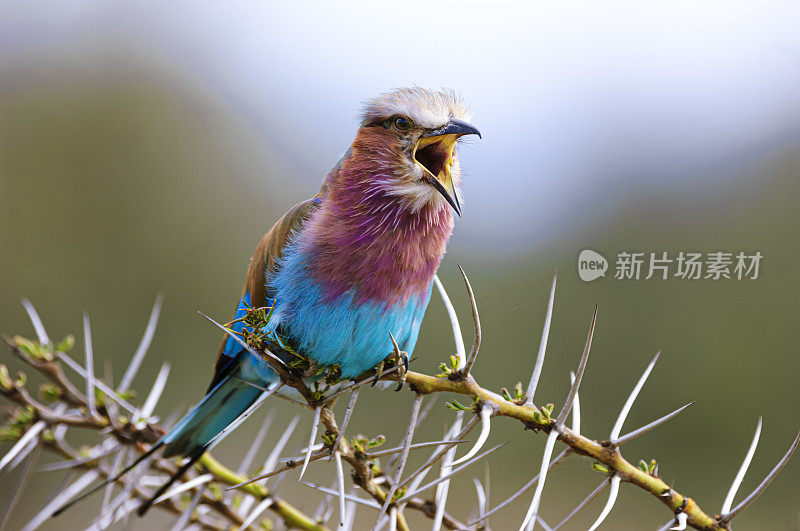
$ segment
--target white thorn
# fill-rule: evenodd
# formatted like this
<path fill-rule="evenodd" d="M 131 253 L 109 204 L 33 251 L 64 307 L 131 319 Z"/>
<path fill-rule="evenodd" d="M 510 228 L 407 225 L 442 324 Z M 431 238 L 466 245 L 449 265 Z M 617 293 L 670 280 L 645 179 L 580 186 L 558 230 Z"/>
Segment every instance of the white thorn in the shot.
<path fill-rule="evenodd" d="M 150 392 L 147 397 L 141 411 L 140 415 L 136 415 L 134 418 L 134 424 L 139 420 L 147 421 L 151 416 L 165 387 L 169 374 L 171 366 L 167 361 L 162 366 L 158 374 Z"/>
<path fill-rule="evenodd" d="M 432 531 L 439 531 L 441 527 L 448 495 L 449 491 L 450 479 L 438 483 L 435 496 L 436 510 L 432 527 Z M 446 452 L 444 456 L 440 473 L 440 477 L 449 474 L 452 468 L 452 463 L 456 450 L 456 446 L 454 446 Z M 459 411 L 453 424 L 451 430 L 452 434 L 458 433 L 461 429 L 463 421 L 463 412 Z"/>
<path fill-rule="evenodd" d="M 85 369 L 71 358 L 63 353 L 58 353 L 58 358 L 66 365 L 80 376 L 87 380 L 91 380 L 93 382 L 94 386 L 101 390 L 105 395 L 133 415 L 135 415 L 137 411 L 135 407 L 119 396 L 119 394 L 105 384 L 100 380 L 96 380 L 93 375 L 88 375 Z"/>
<path fill-rule="evenodd" d="M 212 439 L 208 445 L 208 450 L 212 449 L 217 445 L 247 419 L 266 399 L 277 391 L 281 386 L 280 382 L 275 382 L 272 388 L 268 389 L 261 393 L 254 403 L 247 408 L 241 415 Z"/>
<path fill-rule="evenodd" d="M 566 400 L 556 419 L 555 427 L 559 429 L 564 426 L 567 417 L 570 412 L 574 402 L 574 396 L 578 393 L 583 377 L 590 352 L 595 328 L 598 311 L 598 307 L 596 305 L 592 318 L 587 336 L 586 342 L 581 356 L 576 374 L 575 380 L 572 385 Z"/>
<path fill-rule="evenodd" d="M 453 462 L 450 466 L 456 466 L 466 461 L 478 453 L 485 443 L 490 433 L 490 421 L 492 414 L 492 407 L 485 403 L 481 408 L 479 415 L 481 420 L 481 431 L 475 444 L 470 451 L 459 459 Z"/>
<path fill-rule="evenodd" d="M 210 482 L 216 478 L 213 474 L 204 474 L 183 483 L 171 489 L 162 495 L 153 502 L 153 506 L 161 502 L 169 499 L 181 493 L 191 489 L 197 486 L 203 485 Z"/>
<path fill-rule="evenodd" d="M 7 466 L 14 458 L 16 456 L 30 444 L 36 445 L 35 440 L 39 433 L 44 429 L 46 425 L 44 421 L 38 421 L 26 431 L 18 441 L 0 461 L 0 470 Z"/>
<path fill-rule="evenodd" d="M 182 531 L 190 527 L 186 524 L 188 524 L 193 514 L 204 494 L 204 489 L 200 487 L 192 498 L 189 504 L 175 523 L 171 529 L 171 531 Z"/>
<path fill-rule="evenodd" d="M 555 292 L 557 280 L 557 271 L 554 275 L 549 297 L 545 320 L 541 339 L 533 373 L 526 392 L 526 405 L 533 405 L 533 400 L 541 374 L 543 366 L 551 323 Z"/>
<path fill-rule="evenodd" d="M 263 423 L 241 463 L 237 469 L 237 473 L 241 475 L 247 474 L 259 449 L 260 449 L 267 434 L 271 426 L 275 416 L 275 411 L 270 409 L 267 413 Z"/>
<path fill-rule="evenodd" d="M 453 470 L 446 475 L 440 476 L 438 478 L 415 490 L 410 490 L 395 502 L 398 506 L 403 502 L 408 500 L 431 487 L 439 484 L 450 479 L 475 462 L 488 456 L 507 444 L 508 443 L 501 443 L 493 447 Z"/>
<path fill-rule="evenodd" d="M 746 455 L 738 471 L 723 503 L 720 514 L 725 515 L 729 513 L 735 497 L 752 460 L 759 441 L 762 425 L 762 417 L 759 417 L 754 436 Z"/>
<path fill-rule="evenodd" d="M 374 499 L 366 499 L 360 498 L 351 494 L 345 494 L 345 498 L 353 502 L 360 504 L 379 510 L 380 506 Z M 339 496 L 339 493 L 335 490 L 316 484 L 303 481 L 302 484 L 315 489 L 332 496 Z"/>
<path fill-rule="evenodd" d="M 580 427 L 581 421 L 580 408 L 579 393 L 576 391 L 575 396 L 573 403 L 572 416 L 572 431 L 576 434 L 580 434 Z M 571 371 L 570 374 L 571 381 L 571 385 L 574 384 L 575 376 L 574 372 Z"/>
<path fill-rule="evenodd" d="M 89 317 L 85 312 L 83 316 L 84 334 L 86 372 L 87 376 L 86 381 L 87 407 L 91 416 L 94 417 L 97 415 L 96 406 L 96 400 L 94 388 L 94 381 L 93 352 L 91 332 Z"/>
<path fill-rule="evenodd" d="M 258 504 L 248 515 L 240 527 L 240 529 L 245 529 L 253 523 L 258 517 L 261 514 L 272 505 L 273 501 L 272 497 L 267 497 Z"/>
<path fill-rule="evenodd" d="M 616 501 L 617 495 L 618 495 L 621 478 L 616 475 L 611 479 L 610 486 L 611 488 L 609 493 L 609 497 L 601 513 L 588 531 L 594 531 L 601 525 L 612 509 Z"/>
<path fill-rule="evenodd" d="M 559 433 L 554 427 L 548 435 L 540 468 L 539 477 L 532 501 L 521 526 L 520 531 L 528 530 L 529 531 L 534 528 L 536 520 L 533 516 L 538 515 L 541 499 L 555 443 L 558 437 Z"/>
<path fill-rule="evenodd" d="M 687 528 L 688 514 L 681 512 L 676 517 L 677 521 L 677 525 L 673 527 L 670 527 L 670 530 L 674 530 L 679 531 L 685 530 Z"/>
<path fill-rule="evenodd" d="M 159 294 L 156 299 L 142 338 L 129 364 L 117 389 L 121 393 L 127 391 L 130 387 L 139 369 L 144 358 L 148 351 L 155 333 L 158 320 L 163 301 L 163 296 Z"/>
<path fill-rule="evenodd" d="M 750 494 L 728 513 L 722 516 L 719 520 L 720 523 L 727 523 L 747 507 L 761 495 L 785 466 L 797 448 L 800 443 L 800 431 L 791 444 L 787 451 L 776 465 L 765 478 Z"/>
<path fill-rule="evenodd" d="M 287 427 L 270 453 L 261 469 L 262 475 L 271 473 L 276 465 L 285 446 L 300 420 L 300 416 L 296 414 L 292 419 Z M 231 489 L 251 483 L 255 483 L 264 486 L 268 478 L 266 477 L 261 477 L 257 476 L 232 487 Z M 247 512 L 256 499 L 252 497 L 247 497 L 242 503 L 240 510 L 242 512 Z"/>
<path fill-rule="evenodd" d="M 42 446 L 37 443 L 34 445 L 33 450 L 25 465 L 20 473 L 16 482 L 12 489 L 7 503 L 5 506 L 3 515 L 0 519 L 0 531 L 4 531 L 10 519 L 27 486 L 36 463 L 38 461 Z"/>
<path fill-rule="evenodd" d="M 343 468 L 341 454 L 340 452 L 336 451 L 334 455 L 336 465 L 337 477 L 339 492 L 339 509 L 340 513 L 339 522 L 339 527 L 344 527 L 346 514 L 346 509 L 345 488 Z"/>
<path fill-rule="evenodd" d="M 612 443 L 616 443 L 621 431 L 623 424 L 627 417 L 638 395 L 651 372 L 660 355 L 659 351 L 655 356 L 647 367 L 629 396 L 624 405 L 612 429 L 610 436 L 610 440 Z"/>
<path fill-rule="evenodd" d="M 434 275 L 434 282 L 443 301 L 450 319 L 452 327 L 456 350 L 456 354 L 458 361 L 458 368 L 460 369 L 464 367 L 466 363 L 466 353 L 460 326 L 457 316 L 451 301 L 437 275 Z"/>
<path fill-rule="evenodd" d="M 483 487 L 481 483 L 477 478 L 473 478 L 473 483 L 475 487 L 477 500 L 478 504 L 478 521 L 482 521 L 486 511 L 486 507 L 487 503 L 486 494 Z"/>
<path fill-rule="evenodd" d="M 32 304 L 27 298 L 23 298 L 22 303 L 34 327 L 39 343 L 44 346 L 50 344 L 50 339 L 40 318 L 37 311 Z"/>
<path fill-rule="evenodd" d="M 402 450 L 395 475 L 387 494 L 376 523 L 376 528 L 390 505 L 400 482 L 402 474 L 404 470 L 412 443 L 414 433 L 416 428 L 420 410 L 424 395 L 420 394 L 416 394 L 412 406 L 408 427 L 404 437 Z"/>
<path fill-rule="evenodd" d="M 253 348 L 244 341 L 235 333 L 223 325 L 219 323 L 207 315 L 206 315 L 201 312 L 197 312 L 236 341 L 241 346 L 251 354 L 255 356 L 259 359 L 263 358 L 262 354 L 257 353 Z M 281 366 L 286 367 L 286 364 L 278 357 L 268 350 L 264 349 L 262 353 L 277 363 Z"/>
<path fill-rule="evenodd" d="M 321 413 L 321 407 L 317 406 L 315 409 L 313 423 L 309 440 L 308 447 L 298 480 L 298 481 L 302 480 L 303 476 L 305 472 L 309 462 L 316 437 Z"/>
<path fill-rule="evenodd" d="M 694 403 L 690 402 L 666 415 L 646 425 L 624 435 L 617 439 L 616 444 L 620 445 L 641 435 L 670 420 L 689 407 Z"/>
<path fill-rule="evenodd" d="M 79 492 L 98 478 L 101 474 L 96 470 L 90 470 L 73 483 L 63 490 L 57 495 L 23 527 L 21 531 L 33 531 L 49 520 L 53 513 Z"/>

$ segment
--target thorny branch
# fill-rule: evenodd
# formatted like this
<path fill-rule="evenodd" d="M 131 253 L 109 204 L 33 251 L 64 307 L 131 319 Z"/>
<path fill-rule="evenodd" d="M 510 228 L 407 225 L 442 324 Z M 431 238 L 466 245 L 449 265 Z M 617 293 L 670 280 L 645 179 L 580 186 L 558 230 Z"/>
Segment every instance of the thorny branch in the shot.
<path fill-rule="evenodd" d="M 666 505 L 674 517 L 664 528 L 729 529 L 731 521 L 764 491 L 800 444 L 800 433 L 773 471 L 732 510 L 735 495 L 756 449 L 761 423 L 719 515 L 710 516 L 689 497 L 674 490 L 659 477 L 656 460 L 634 466 L 621 455 L 620 446 L 675 417 L 691 403 L 643 427 L 621 435 L 622 426 L 659 355 L 653 359 L 628 398 L 606 441 L 598 442 L 580 433 L 578 392 L 589 357 L 597 310 L 592 318 L 587 341 L 562 410 L 553 419 L 553 404 L 534 406 L 533 399 L 543 364 L 552 314 L 556 277 L 551 288 L 541 343 L 528 390 L 519 383 L 512 394 L 504 389 L 499 394 L 480 386 L 471 373 L 481 346 L 481 328 L 476 299 L 466 274 L 461 269 L 472 311 L 475 335 L 471 352 L 467 355 L 455 311 L 438 277 L 435 281 L 450 316 L 457 354 L 441 365 L 442 373 L 435 376 L 404 370 L 404 354 L 396 347 L 384 363 L 349 383 L 337 380 L 335 368 L 321 369 L 305 358 L 290 363 L 270 352 L 257 333 L 239 334 L 207 317 L 250 352 L 266 361 L 280 377 L 280 390 L 291 389 L 300 401 L 275 388 L 265 389 L 263 397 L 273 394 L 315 412 L 311 433 L 302 455 L 281 459 L 280 454 L 297 425 L 297 416 L 286 429 L 259 472 L 249 477 L 244 475 L 273 420 L 271 414 L 236 473 L 208 454 L 154 505 L 179 516 L 175 528 L 193 524 L 205 529 L 243 528 L 274 525 L 261 514 L 268 509 L 287 528 L 323 530 L 338 503 L 338 526 L 351 530 L 357 506 L 378 511 L 374 527 L 407 530 L 406 510 L 416 511 L 433 520 L 435 529 L 487 529 L 488 516 L 509 505 L 511 501 L 536 485 L 534 497 L 520 528 L 530 530 L 538 523 L 549 529 L 539 512 L 548 471 L 572 453 L 592 459 L 592 468 L 604 475 L 604 481 L 555 528 L 561 527 L 610 484 L 611 494 L 591 529 L 599 527 L 614 506 L 620 483 L 634 484 Z M 1 435 L 15 444 L 0 461 L 0 469 L 16 467 L 27 460 L 17 484 L 24 485 L 42 448 L 65 459 L 47 468 L 81 470 L 86 472 L 46 505 L 24 529 L 37 529 L 64 503 L 95 480 L 109 477 L 139 452 L 147 451 L 166 431 L 152 414 L 167 380 L 170 367 L 165 363 L 141 409 L 131 404 L 129 390 L 154 335 L 162 297 L 158 297 L 141 342 L 117 390 L 95 375 L 89 320 L 84 318 L 85 367 L 65 354 L 75 345 L 71 337 L 54 345 L 30 301 L 23 301 L 39 340 L 3 337 L 14 355 L 45 377 L 37 398 L 29 390 L 24 372 L 12 379 L 5 365 L 0 365 L 0 394 L 19 407 L 1 412 L 8 421 Z M 445 512 L 449 479 L 500 448 L 502 444 L 480 454 L 495 416 L 519 420 L 524 430 L 548 434 L 540 473 L 508 499 L 488 510 L 488 471 L 485 485 L 474 479 L 478 495 L 477 520 L 466 524 Z M 377 450 L 386 438 L 344 435 L 361 387 L 379 380 L 391 380 L 406 384 L 416 396 L 401 447 Z M 179 466 L 172 460 L 153 457 L 116 482 L 123 491 L 113 499 L 109 488 L 91 529 L 102 529 L 130 513 Z M 333 488 L 302 482 L 322 493 L 323 500 L 314 516 L 306 515 L 276 493 L 287 472 L 301 467 L 300 480 L 308 464 L 326 459 L 336 469 Z M 431 407 L 419 411 L 426 396 L 444 392 L 472 397 L 471 407 L 453 401 L 447 406 L 460 412 L 443 441 L 413 442 L 414 432 Z M 104 435 L 98 445 L 78 450 L 67 443 L 66 432 L 74 429 L 91 429 Z M 421 467 L 404 477 L 408 454 L 428 448 L 434 451 Z M 478 422 L 482 428 L 472 448 L 454 461 L 455 448 Z M 347 393 L 351 395 L 341 430 L 333 412 L 338 399 Z M 66 377 L 64 365 L 84 380 L 85 393 Z M 346 491 L 343 463 L 347 463 L 354 490 Z M 441 467 L 437 478 L 422 484 L 434 466 Z M 567 446 L 556 459 L 551 458 L 557 441 Z M 9 501 L 1 530 L 16 502 L 16 496 Z M 475 415 L 462 430 L 463 414 Z M 573 413 L 572 428 L 565 425 L 568 414 Z M 275 477 L 272 490 L 266 488 L 267 479 Z M 384 466 L 378 458 L 389 458 Z"/>

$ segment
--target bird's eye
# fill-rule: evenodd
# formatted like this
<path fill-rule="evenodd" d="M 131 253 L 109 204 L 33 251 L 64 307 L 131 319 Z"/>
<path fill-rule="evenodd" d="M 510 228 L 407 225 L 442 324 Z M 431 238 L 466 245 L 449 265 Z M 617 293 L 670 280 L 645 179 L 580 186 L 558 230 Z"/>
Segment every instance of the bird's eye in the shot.
<path fill-rule="evenodd" d="M 399 131 L 408 131 L 411 126 L 411 121 L 407 118 L 403 116 L 399 116 L 394 119 L 393 123 L 395 128 Z"/>

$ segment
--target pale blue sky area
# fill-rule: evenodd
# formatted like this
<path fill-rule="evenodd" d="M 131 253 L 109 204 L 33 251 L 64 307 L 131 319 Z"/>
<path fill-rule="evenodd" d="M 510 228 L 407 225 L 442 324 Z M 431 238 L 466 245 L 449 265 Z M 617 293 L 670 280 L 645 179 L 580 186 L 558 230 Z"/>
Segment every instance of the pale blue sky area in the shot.
<path fill-rule="evenodd" d="M 500 245 L 542 242 L 559 229 L 644 192 L 708 191 L 731 184 L 773 151 L 800 138 L 800 3 L 794 2 L 392 2 L 333 3 L 313 2 L 226 2 L 74 0 L 70 2 L 0 1 L 0 60 L 77 50 L 76 57 L 122 50 L 154 58 L 191 77 L 246 120 L 312 189 L 352 140 L 360 100 L 397 86 L 454 87 L 469 101 L 484 140 L 472 141 L 462 149 L 466 210 L 458 231 L 463 239 Z M 499 237 L 488 216 L 507 218 L 517 229 Z M 257 193 L 267 193 L 268 181 L 251 183 Z"/>

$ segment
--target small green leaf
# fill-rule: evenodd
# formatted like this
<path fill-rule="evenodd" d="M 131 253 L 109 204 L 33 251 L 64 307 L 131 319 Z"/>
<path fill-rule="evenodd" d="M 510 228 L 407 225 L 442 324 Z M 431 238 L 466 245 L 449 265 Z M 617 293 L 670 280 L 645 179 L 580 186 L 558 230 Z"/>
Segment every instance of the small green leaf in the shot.
<path fill-rule="evenodd" d="M 69 334 L 56 345 L 56 350 L 62 352 L 68 352 L 74 347 L 75 343 L 75 338 L 73 334 Z"/>
<path fill-rule="evenodd" d="M 0 441 L 5 442 L 16 442 L 20 437 L 22 432 L 20 428 L 16 426 L 7 425 L 0 428 Z"/>
<path fill-rule="evenodd" d="M 40 385 L 39 390 L 40 395 L 44 401 L 51 402 L 56 401 L 60 399 L 62 395 L 61 389 L 57 386 L 53 384 L 49 383 L 44 383 Z"/>
<path fill-rule="evenodd" d="M 465 411 L 470 408 L 468 408 L 462 404 L 455 400 L 452 401 L 447 403 L 446 406 L 451 409 L 457 411 Z"/>
<path fill-rule="evenodd" d="M 13 388 L 13 381 L 10 376 L 7 366 L 3 364 L 0 364 L 0 385 L 4 390 L 9 391 Z"/>
<path fill-rule="evenodd" d="M 377 447 L 385 443 L 386 437 L 383 435 L 378 435 L 378 436 L 374 438 L 367 443 L 367 448 L 372 448 Z"/>

